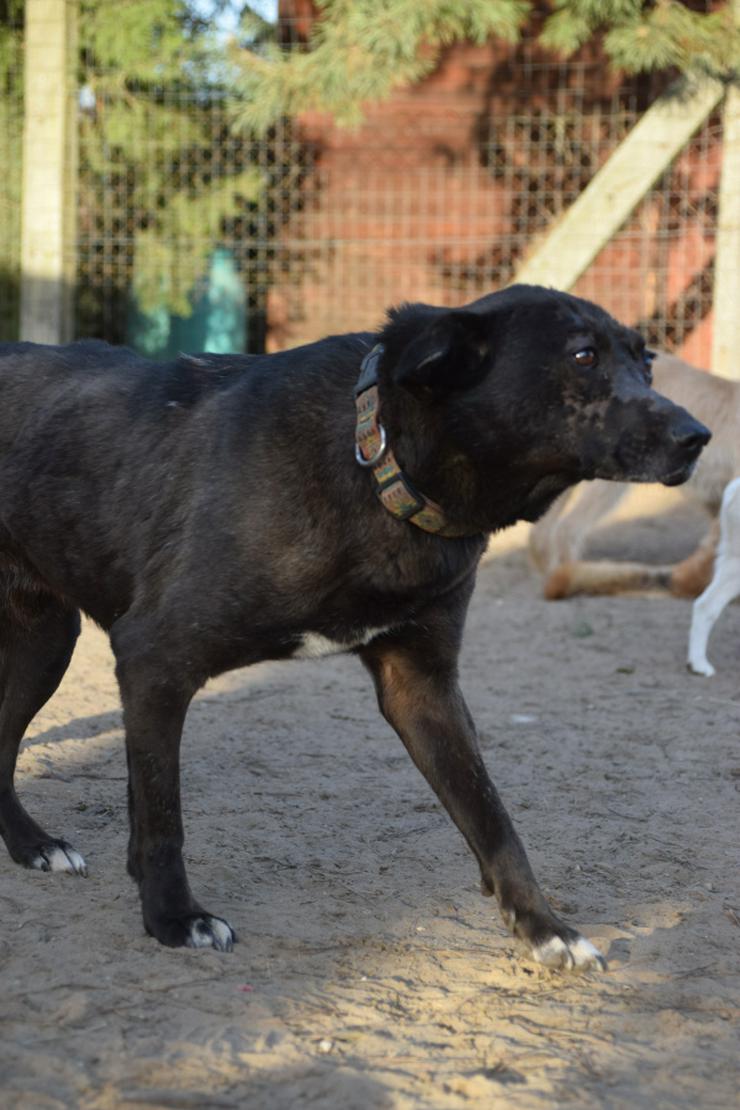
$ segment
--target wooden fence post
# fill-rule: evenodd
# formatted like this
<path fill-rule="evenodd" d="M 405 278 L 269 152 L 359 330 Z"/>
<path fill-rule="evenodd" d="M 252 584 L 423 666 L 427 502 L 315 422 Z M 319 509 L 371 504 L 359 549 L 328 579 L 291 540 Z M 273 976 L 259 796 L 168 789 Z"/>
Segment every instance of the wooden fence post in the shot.
<path fill-rule="evenodd" d="M 72 295 L 75 266 L 75 237 L 77 146 L 76 91 L 76 34 L 77 0 L 25 0 L 24 120 L 21 255 L 22 271 L 20 329 L 21 339 L 58 344 L 72 337 Z"/>
<path fill-rule="evenodd" d="M 740 379 L 740 88 L 734 85 L 728 89 L 723 112 L 723 149 L 716 245 L 713 308 L 712 351 L 712 369 L 714 373 L 732 379 Z M 735 0 L 734 9 L 736 19 L 740 22 L 740 0 Z"/>

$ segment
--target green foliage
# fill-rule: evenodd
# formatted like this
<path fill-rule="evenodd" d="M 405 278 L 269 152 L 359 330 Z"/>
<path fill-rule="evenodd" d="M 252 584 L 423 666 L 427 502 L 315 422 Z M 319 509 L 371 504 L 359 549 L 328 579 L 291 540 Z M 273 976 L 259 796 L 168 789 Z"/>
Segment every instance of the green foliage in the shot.
<path fill-rule="evenodd" d="M 540 40 L 547 47 L 565 54 L 574 52 L 594 35 L 602 35 L 605 50 L 615 67 L 627 73 L 677 68 L 690 76 L 702 72 L 725 79 L 736 77 L 740 66 L 740 30 L 729 3 L 710 13 L 696 12 L 676 0 L 659 0 L 655 3 L 643 3 L 638 0 L 607 0 L 598 3 L 593 0 L 555 0 L 555 11 L 546 22 Z"/>
<path fill-rule="evenodd" d="M 238 84 L 243 98 L 237 115 L 241 124 L 262 133 L 281 115 L 293 116 L 307 109 L 328 111 L 342 124 L 355 124 L 362 118 L 363 104 L 386 98 L 397 86 L 418 81 L 435 67 L 442 46 L 461 39 L 481 42 L 494 37 L 516 42 L 532 11 L 528 0 L 362 0 L 319 0 L 320 16 L 314 23 L 307 49 L 286 53 L 275 47 L 235 46 L 232 57 L 241 74 Z M 614 66 L 626 72 L 675 68 L 691 74 L 701 70 L 726 79 L 736 77 L 740 66 L 740 31 L 728 3 L 711 13 L 698 13 L 676 0 L 554 0 L 538 40 L 546 47 L 565 55 L 573 53 L 594 36 L 599 36 Z"/>
<path fill-rule="evenodd" d="M 17 336 L 19 301 L 18 274 L 20 262 L 20 229 L 21 207 L 23 103 L 23 45 L 22 41 L 23 7 L 22 0 L 0 0 L 0 158 L 3 168 L 0 186 L 0 340 L 13 339 Z"/>
<path fill-rule="evenodd" d="M 188 44 L 185 33 L 188 12 L 181 0 L 125 0 L 115 3 L 102 3 L 98 0 L 81 0 L 79 8 L 79 24 L 83 49 L 89 52 L 103 71 L 116 72 L 120 80 L 127 82 L 174 79 L 178 68 L 188 57 Z"/>
<path fill-rule="evenodd" d="M 321 18 L 314 23 L 309 50 L 287 54 L 274 45 L 260 50 L 235 49 L 232 57 L 241 70 L 239 122 L 262 133 L 281 115 L 294 115 L 303 110 L 313 108 L 330 111 L 342 123 L 355 123 L 361 116 L 361 102 L 385 99 L 398 84 L 417 82 L 435 67 L 441 46 L 463 39 L 481 42 L 495 36 L 514 43 L 531 7 L 527 0 L 428 0 L 423 5 L 416 0 L 320 0 Z"/>
<path fill-rule="evenodd" d="M 80 0 L 78 26 L 80 53 L 79 80 L 85 91 L 80 128 L 79 209 L 84 248 L 81 277 L 83 310 L 94 320 L 96 299 L 114 294 L 122 318 L 129 290 L 132 286 L 145 312 L 164 307 L 183 316 L 190 313 L 190 292 L 207 268 L 208 256 L 220 238 L 224 221 L 232 220 L 260 195 L 264 185 L 260 172 L 244 159 L 223 161 L 213 154 L 229 132 L 227 100 L 230 90 L 222 46 L 215 40 L 212 22 L 183 0 Z M 0 0 L 0 149 L 4 168 L 0 194 L 0 332 L 9 339 L 16 334 L 20 235 L 23 109 L 23 0 Z M 106 289 L 95 289 L 101 275 L 94 267 L 103 258 Z"/>
<path fill-rule="evenodd" d="M 170 193 L 166 205 L 154 213 L 149 213 L 136 234 L 133 273 L 133 287 L 140 307 L 145 311 L 150 311 L 164 304 L 179 316 L 188 316 L 191 310 L 190 295 L 196 282 L 204 273 L 208 256 L 219 237 L 224 217 L 236 212 L 247 201 L 254 199 L 261 189 L 261 180 L 254 170 L 248 169 L 237 175 L 212 182 L 207 189 L 199 188 L 193 183 L 175 193 Z"/>
<path fill-rule="evenodd" d="M 2 99 L 14 95 L 20 95 L 22 88 L 22 46 L 23 0 L 0 0 L 0 73 L 2 81 Z"/>
<path fill-rule="evenodd" d="M 81 79 L 95 106 L 81 122 L 80 163 L 81 210 L 91 213 L 103 255 L 124 228 L 128 249 L 125 259 L 118 256 L 115 273 L 126 288 L 131 283 L 144 312 L 164 307 L 180 315 L 189 315 L 191 289 L 206 270 L 208 256 L 220 237 L 223 223 L 239 214 L 261 192 L 262 182 L 258 169 L 218 158 L 216 149 L 228 132 L 223 61 L 208 21 L 198 17 L 184 0 L 121 0 L 117 3 L 81 0 L 79 26 L 83 64 Z"/>

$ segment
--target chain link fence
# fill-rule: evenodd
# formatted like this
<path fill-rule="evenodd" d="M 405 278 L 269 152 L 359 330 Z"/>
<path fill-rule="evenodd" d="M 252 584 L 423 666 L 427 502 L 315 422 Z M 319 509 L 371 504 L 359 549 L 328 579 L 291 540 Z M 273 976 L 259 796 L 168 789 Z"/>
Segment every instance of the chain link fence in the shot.
<path fill-rule="evenodd" d="M 449 47 L 433 77 L 369 111 L 362 127 L 350 133 L 313 114 L 278 126 L 262 140 L 235 130 L 228 82 L 212 71 L 156 86 L 126 83 L 82 54 L 79 89 L 79 170 L 74 333 L 132 344 L 157 356 L 181 347 L 261 351 L 306 341 L 331 332 L 374 327 L 389 305 L 411 299 L 451 305 L 465 302 L 511 281 L 528 251 L 572 203 L 661 90 L 660 82 L 640 78 L 619 85 L 596 56 L 558 63 L 525 40 L 519 47 Z M 712 274 L 722 140 L 720 116 L 711 116 L 581 278 L 574 292 L 598 301 L 623 320 L 643 327 L 650 341 L 708 366 L 711 344 Z M 0 280 L 3 294 L 0 324 L 5 339 L 17 333 L 22 72 L 22 34 L 8 26 L 3 48 L 13 51 L 6 63 L 0 138 L 5 172 L 0 183 Z M 307 26 L 282 18 L 271 32 L 285 49 L 300 49 Z"/>

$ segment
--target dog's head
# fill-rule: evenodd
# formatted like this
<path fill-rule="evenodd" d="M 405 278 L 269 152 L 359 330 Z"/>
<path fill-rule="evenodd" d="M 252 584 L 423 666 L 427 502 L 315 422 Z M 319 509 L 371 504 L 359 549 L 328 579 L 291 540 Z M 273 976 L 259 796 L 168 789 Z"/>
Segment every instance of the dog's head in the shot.
<path fill-rule="evenodd" d="M 574 296 L 535 286 L 513 286 L 456 310 L 408 305 L 394 312 L 383 336 L 387 357 L 384 361 L 393 386 L 409 393 L 469 460 L 477 473 L 493 476 L 505 458 L 513 480 L 529 490 L 521 517 L 537 516 L 557 492 L 576 481 L 595 478 L 676 485 L 687 479 L 711 433 L 687 412 L 651 389 L 650 355 L 640 334 L 618 323 L 598 306 Z"/>

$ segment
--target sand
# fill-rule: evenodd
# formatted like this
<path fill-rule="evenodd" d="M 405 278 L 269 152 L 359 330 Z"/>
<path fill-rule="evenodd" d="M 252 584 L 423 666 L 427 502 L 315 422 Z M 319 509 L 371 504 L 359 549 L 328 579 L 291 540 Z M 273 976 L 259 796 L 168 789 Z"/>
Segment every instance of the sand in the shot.
<path fill-rule="evenodd" d="M 3 1108 L 228 1107 L 406 1108 L 729 1107 L 737 1105 L 740 907 L 737 837 L 740 782 L 740 606 L 725 612 L 710 646 L 718 677 L 700 680 L 684 669 L 690 603 L 660 596 L 544 603 L 526 557 L 524 528 L 495 541 L 473 600 L 462 665 L 464 690 L 479 726 L 485 756 L 551 902 L 609 955 L 608 973 L 574 978 L 545 972 L 519 956 L 492 903 L 479 895 L 477 869 L 464 843 L 376 709 L 367 677 L 353 658 L 263 666 L 231 674 L 209 685 L 192 705 L 183 748 L 186 855 L 193 887 L 207 908 L 228 918 L 241 938 L 233 953 L 164 949 L 144 935 L 134 886 L 126 875 L 125 757 L 112 662 L 104 634 L 87 625 L 64 685 L 32 724 L 20 761 L 20 792 L 34 815 L 86 855 L 89 878 L 26 872 L 0 857 L 0 1104 Z M 684 553 L 701 532 L 702 520 L 677 499 L 657 508 L 643 497 L 595 538 L 595 550 L 661 559 Z"/>

